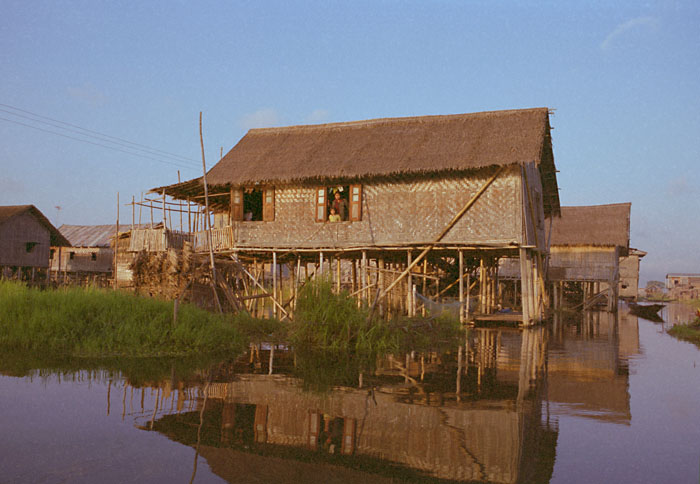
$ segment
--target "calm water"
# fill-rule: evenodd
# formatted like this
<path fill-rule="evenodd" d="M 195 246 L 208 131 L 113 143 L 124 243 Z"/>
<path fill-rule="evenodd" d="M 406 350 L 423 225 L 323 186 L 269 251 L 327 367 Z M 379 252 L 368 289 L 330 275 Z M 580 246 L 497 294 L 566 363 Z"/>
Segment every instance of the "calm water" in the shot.
<path fill-rule="evenodd" d="M 119 362 L 106 369 L 87 363 L 55 362 L 0 356 L 0 483 L 187 482 L 465 482 L 700 483 L 700 350 L 665 333 L 672 323 L 692 319 L 692 311 L 673 304 L 661 312 L 667 323 L 654 323 L 626 314 L 588 313 L 528 331 L 505 329 L 475 329 L 452 351 L 442 354 L 411 354 L 381 359 L 376 374 L 354 374 L 353 365 L 340 361 L 300 361 L 279 348 L 274 354 L 273 375 L 269 375 L 269 352 L 264 348 L 257 354 L 202 368 L 177 362 Z M 318 391 L 329 383 L 337 385 L 332 391 Z"/>

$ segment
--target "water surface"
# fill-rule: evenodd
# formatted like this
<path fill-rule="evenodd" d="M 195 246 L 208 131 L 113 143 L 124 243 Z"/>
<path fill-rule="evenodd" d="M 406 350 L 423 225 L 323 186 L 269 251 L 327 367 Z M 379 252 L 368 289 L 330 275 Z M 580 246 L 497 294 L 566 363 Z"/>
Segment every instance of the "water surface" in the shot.
<path fill-rule="evenodd" d="M 448 352 L 386 356 L 378 361 L 376 371 L 359 373 L 350 361 L 303 361 L 281 348 L 276 351 L 271 375 L 268 348 L 212 365 L 186 365 L 181 362 L 112 362 L 108 369 L 95 362 L 21 362 L 6 354 L 0 362 L 0 482 L 442 482 L 650 482 L 697 483 L 700 476 L 700 350 L 665 333 L 672 323 L 692 319 L 692 312 L 674 304 L 661 311 L 666 323 L 653 323 L 621 311 L 618 316 L 598 311 L 557 318 L 546 326 L 524 331 L 511 328 L 473 329 Z"/>

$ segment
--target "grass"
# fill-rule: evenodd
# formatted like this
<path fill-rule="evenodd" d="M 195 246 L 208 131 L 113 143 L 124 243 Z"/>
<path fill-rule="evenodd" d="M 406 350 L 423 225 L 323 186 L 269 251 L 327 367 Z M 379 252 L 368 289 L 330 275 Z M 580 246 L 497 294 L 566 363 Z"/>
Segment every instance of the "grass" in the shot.
<path fill-rule="evenodd" d="M 45 351 L 81 357 L 108 356 L 181 356 L 205 353 L 225 353 L 240 352 L 243 341 L 243 332 L 237 328 L 235 318 L 230 315 L 213 314 L 188 304 L 180 305 L 177 326 L 172 324 L 173 302 L 141 297 L 117 291 L 78 288 L 57 290 L 45 290 L 33 289 L 14 282 L 0 281 L 0 347 L 6 350 L 34 352 Z M 237 318 L 244 321 L 243 326 L 249 326 L 247 314 Z"/>
<path fill-rule="evenodd" d="M 309 283 L 299 293 L 293 322 L 282 322 L 272 319 L 257 319 L 245 313 L 223 315 L 209 312 L 188 304 L 180 304 L 177 324 L 173 325 L 173 302 L 111 290 L 75 288 L 55 290 L 39 290 L 14 282 L 0 281 L 0 348 L 5 352 L 34 354 L 49 353 L 73 357 L 175 357 L 218 354 L 230 356 L 238 354 L 248 342 L 289 343 L 304 361 L 314 361 L 308 369 L 312 374 L 319 362 L 329 362 L 330 373 L 348 373 L 352 379 L 357 372 L 371 369 L 378 355 L 401 354 L 408 351 L 429 351 L 457 344 L 460 329 L 459 322 L 449 318 L 383 320 L 378 317 L 369 317 L 369 307 L 359 304 L 346 292 L 334 293 L 330 280 L 319 279 Z"/>
<path fill-rule="evenodd" d="M 679 339 L 693 343 L 700 346 L 700 316 L 692 322 L 686 325 L 684 324 L 677 324 L 667 331 L 668 333 Z"/>

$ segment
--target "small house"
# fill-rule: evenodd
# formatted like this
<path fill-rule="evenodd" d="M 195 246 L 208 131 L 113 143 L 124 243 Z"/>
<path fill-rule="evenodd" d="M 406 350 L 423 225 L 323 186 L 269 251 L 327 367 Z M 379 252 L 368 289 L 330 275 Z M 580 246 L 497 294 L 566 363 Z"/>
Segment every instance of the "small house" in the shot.
<path fill-rule="evenodd" d="M 47 274 L 52 246 L 57 247 L 66 247 L 72 244 L 67 240 L 34 205 L 16 205 L 14 206 L 0 206 L 0 276 L 34 280 L 38 273 L 45 278 Z"/>
<path fill-rule="evenodd" d="M 114 252 L 111 246 L 111 240 L 115 235 L 116 225 L 70 225 L 64 224 L 59 229 L 62 235 L 71 242 L 72 246 L 68 249 L 62 251 L 60 247 L 52 247 L 52 254 L 50 270 L 54 278 L 65 281 L 69 279 L 74 282 L 90 281 L 104 283 L 112 276 L 112 269 L 114 261 Z"/>

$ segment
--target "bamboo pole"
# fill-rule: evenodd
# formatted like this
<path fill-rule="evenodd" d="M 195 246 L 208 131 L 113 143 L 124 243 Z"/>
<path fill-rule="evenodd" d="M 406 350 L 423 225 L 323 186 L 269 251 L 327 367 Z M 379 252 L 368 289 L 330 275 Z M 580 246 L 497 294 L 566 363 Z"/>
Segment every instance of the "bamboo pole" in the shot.
<path fill-rule="evenodd" d="M 113 270 L 114 282 L 113 288 L 116 290 L 118 287 L 118 255 L 119 233 L 119 211 L 120 207 L 119 198 L 119 192 L 117 192 L 117 207 L 116 230 L 115 236 L 114 257 L 114 266 Z"/>
<path fill-rule="evenodd" d="M 207 235 L 212 276 L 212 282 L 211 286 L 214 294 L 214 298 L 218 309 L 220 313 L 223 312 L 218 296 L 215 285 L 215 281 L 217 280 L 216 274 L 216 270 L 213 252 L 213 243 L 211 229 L 209 222 L 209 205 L 208 190 L 206 178 L 206 166 L 203 140 L 202 125 L 202 112 L 199 113 L 199 130 L 202 159 L 203 173 L 203 180 L 205 199 L 205 208 L 206 212 L 205 223 L 205 228 L 208 228 Z"/>
<path fill-rule="evenodd" d="M 413 317 L 414 315 L 411 309 L 414 307 L 413 300 L 413 283 L 412 274 L 409 272 L 407 280 L 407 293 L 406 302 L 407 312 L 409 316 Z M 411 265 L 412 261 L 412 254 L 411 250 L 407 250 L 407 267 Z"/>
<path fill-rule="evenodd" d="M 462 324 L 464 321 L 464 285 L 463 281 L 464 267 L 464 263 L 463 252 L 460 248 L 458 251 L 459 273 L 460 274 L 459 281 L 459 308 L 460 306 L 459 315 L 459 319 Z"/>
<path fill-rule="evenodd" d="M 272 256 L 272 265 L 271 269 L 272 275 L 273 295 L 273 299 L 278 299 L 277 284 L 277 253 L 273 251 Z M 277 316 L 277 310 L 276 306 L 273 306 L 273 312 L 275 319 Z"/>

